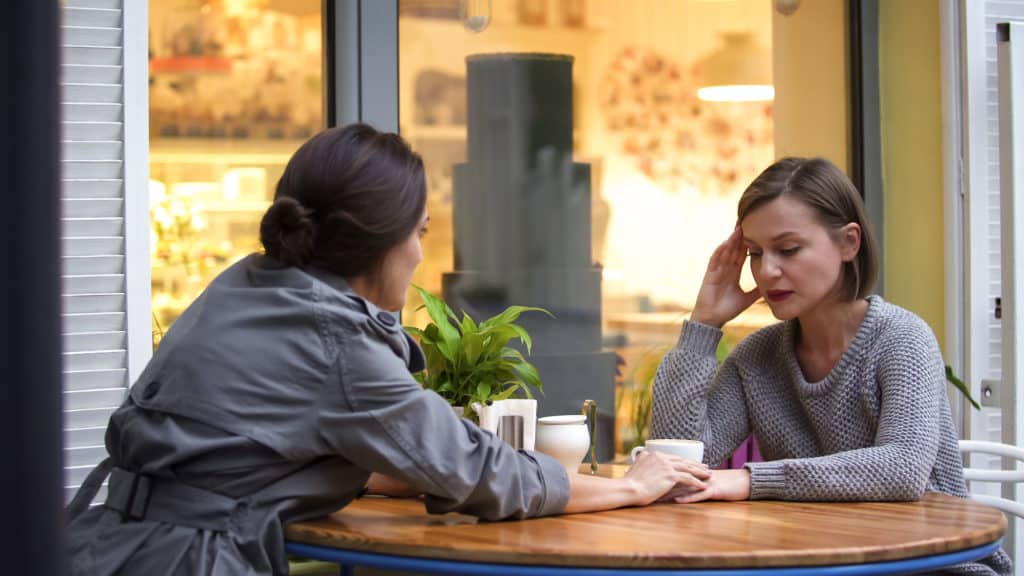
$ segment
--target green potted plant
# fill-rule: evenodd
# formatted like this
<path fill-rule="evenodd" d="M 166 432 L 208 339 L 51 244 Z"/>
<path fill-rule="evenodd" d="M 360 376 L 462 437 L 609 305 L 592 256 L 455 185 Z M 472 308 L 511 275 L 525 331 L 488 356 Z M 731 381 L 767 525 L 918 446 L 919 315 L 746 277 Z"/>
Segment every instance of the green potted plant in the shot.
<path fill-rule="evenodd" d="M 543 393 L 543 385 L 535 367 L 525 359 L 520 351 L 507 345 L 517 338 L 530 354 L 532 342 L 527 330 L 514 323 L 522 313 L 532 311 L 553 315 L 542 307 L 510 306 L 500 313 L 479 323 L 464 312 L 460 320 L 445 302 L 418 286 L 414 285 L 432 321 L 423 328 L 405 326 L 405 330 L 419 341 L 426 357 L 426 369 L 413 375 L 423 386 L 438 393 L 454 407 L 463 407 L 465 416 L 476 419 L 473 406 L 510 398 L 518 392 L 532 399 L 534 390 Z"/>
<path fill-rule="evenodd" d="M 635 367 L 625 379 L 622 385 L 617 388 L 616 405 L 619 409 L 628 406 L 629 412 L 626 419 L 626 427 L 621 433 L 623 453 L 628 453 L 633 447 L 644 444 L 648 438 L 653 404 L 652 388 L 657 371 L 665 355 L 670 350 L 666 347 L 656 347 L 645 351 L 637 361 Z M 720 365 L 733 349 L 733 343 L 727 336 L 723 336 L 718 345 L 716 352 L 717 359 Z"/>

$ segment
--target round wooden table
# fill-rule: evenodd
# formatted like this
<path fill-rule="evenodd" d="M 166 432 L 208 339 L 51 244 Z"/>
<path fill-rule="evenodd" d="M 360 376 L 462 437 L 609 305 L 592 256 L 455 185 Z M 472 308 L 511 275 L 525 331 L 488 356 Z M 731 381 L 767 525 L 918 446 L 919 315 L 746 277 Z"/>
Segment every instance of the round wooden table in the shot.
<path fill-rule="evenodd" d="M 626 571 L 692 574 L 891 574 L 935 569 L 982 558 L 996 551 L 1007 525 L 1003 513 L 978 503 L 931 492 L 920 501 L 908 503 L 800 503 L 771 501 L 707 502 L 687 505 L 671 504 L 505 522 L 482 522 L 464 514 L 428 515 L 418 499 L 362 498 L 329 517 L 292 524 L 287 528 L 288 550 L 293 554 L 351 565 L 448 574 L 608 574 Z"/>

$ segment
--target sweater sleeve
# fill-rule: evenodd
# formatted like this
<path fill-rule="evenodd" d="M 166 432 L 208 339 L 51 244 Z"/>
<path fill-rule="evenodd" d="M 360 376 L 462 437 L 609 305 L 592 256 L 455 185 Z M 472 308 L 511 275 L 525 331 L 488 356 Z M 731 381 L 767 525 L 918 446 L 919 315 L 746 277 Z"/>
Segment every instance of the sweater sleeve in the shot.
<path fill-rule="evenodd" d="M 746 405 L 742 390 L 742 382 L 735 356 L 731 355 L 719 368 L 715 352 L 722 335 L 721 330 L 698 322 L 686 321 L 676 347 L 667 354 L 658 369 L 654 382 L 651 438 L 699 439 L 705 443 L 704 462 L 715 467 L 733 452 L 751 433 Z"/>
<path fill-rule="evenodd" d="M 880 351 L 875 376 L 864 381 L 878 385 L 879 417 L 873 446 L 811 458 L 786 459 L 745 464 L 751 473 L 751 499 L 772 499 L 802 501 L 909 501 L 919 499 L 926 489 L 939 448 L 942 402 L 947 402 L 942 358 L 933 334 L 926 327 L 889 339 L 890 344 L 877 346 Z"/>

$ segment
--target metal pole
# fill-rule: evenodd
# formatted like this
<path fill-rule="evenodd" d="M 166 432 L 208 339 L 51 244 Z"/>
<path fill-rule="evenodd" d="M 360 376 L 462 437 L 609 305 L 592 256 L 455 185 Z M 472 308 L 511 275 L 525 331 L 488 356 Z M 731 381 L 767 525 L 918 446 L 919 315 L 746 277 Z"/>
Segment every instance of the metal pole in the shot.
<path fill-rule="evenodd" d="M 6 4 L 1 36 L 6 47 L 2 51 L 5 103 L 0 122 L 0 162 L 4 207 L 0 214 L 0 244 L 4 251 L 0 324 L 5 332 L 0 347 L 0 374 L 3 381 L 3 397 L 0 401 L 2 454 L 5 459 L 3 557 L 4 574 L 67 574 L 63 533 L 61 344 L 60 337 L 60 250 L 58 60 L 60 3 L 31 0 L 13 0 Z"/>

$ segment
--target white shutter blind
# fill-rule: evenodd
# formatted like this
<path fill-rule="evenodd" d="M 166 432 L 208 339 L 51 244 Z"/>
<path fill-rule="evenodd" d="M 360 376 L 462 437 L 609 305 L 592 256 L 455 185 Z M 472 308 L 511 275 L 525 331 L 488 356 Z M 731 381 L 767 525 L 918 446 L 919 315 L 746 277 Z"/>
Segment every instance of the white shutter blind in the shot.
<path fill-rule="evenodd" d="M 969 95 L 967 153 L 969 160 L 968 178 L 970 182 L 968 201 L 970 216 L 969 237 L 971 301 L 969 318 L 972 328 L 969 345 L 972 366 L 970 379 L 973 386 L 994 383 L 1003 395 L 1014 383 L 1003 370 L 1003 321 L 995 316 L 997 298 L 1003 297 L 1001 235 L 1000 132 L 1007 128 L 1000 124 L 999 97 L 999 72 L 996 30 L 997 22 L 1024 22 L 1024 0 L 986 0 L 982 2 L 965 1 L 962 5 L 967 16 L 966 35 L 966 87 Z M 981 413 L 972 413 L 971 439 L 1004 441 L 1003 432 L 1008 414 L 1002 405 L 1008 396 L 1002 396 L 995 406 L 982 408 Z M 1004 540 L 1004 547 L 1015 556 L 1016 574 L 1024 575 L 1022 528 L 1020 521 L 1015 521 Z M 971 466 L 998 470 L 1003 465 L 999 456 L 971 455 Z M 1000 496 L 1001 492 L 999 484 L 971 482 L 971 492 Z M 1023 416 L 1016 414 L 1016 425 L 1021 427 Z"/>
<path fill-rule="evenodd" d="M 105 457 L 104 434 L 109 416 L 125 397 L 128 384 L 125 212 L 124 43 L 122 0 L 67 0 L 63 6 L 61 86 L 62 124 L 62 272 L 65 459 L 65 501 L 69 500 L 90 470 Z M 98 497 L 105 497 L 105 488 Z"/>
<path fill-rule="evenodd" d="M 990 312 L 986 317 L 986 361 L 982 378 L 994 381 L 1002 381 L 1002 322 L 992 313 L 996 300 L 1002 296 L 1001 278 L 1000 189 L 999 144 L 1000 138 L 998 80 L 998 67 L 996 43 L 996 23 L 1010 21 L 1024 21 L 1024 0 L 988 0 L 984 5 L 985 85 L 985 125 L 984 158 L 985 186 L 982 192 L 986 197 L 987 212 L 984 236 L 987 274 L 987 300 L 990 304 Z M 984 439 L 998 442 L 1002 441 L 1002 421 L 1000 408 L 985 408 L 981 414 Z M 987 465 L 994 468 L 1001 466 L 1000 457 L 986 456 Z"/>

